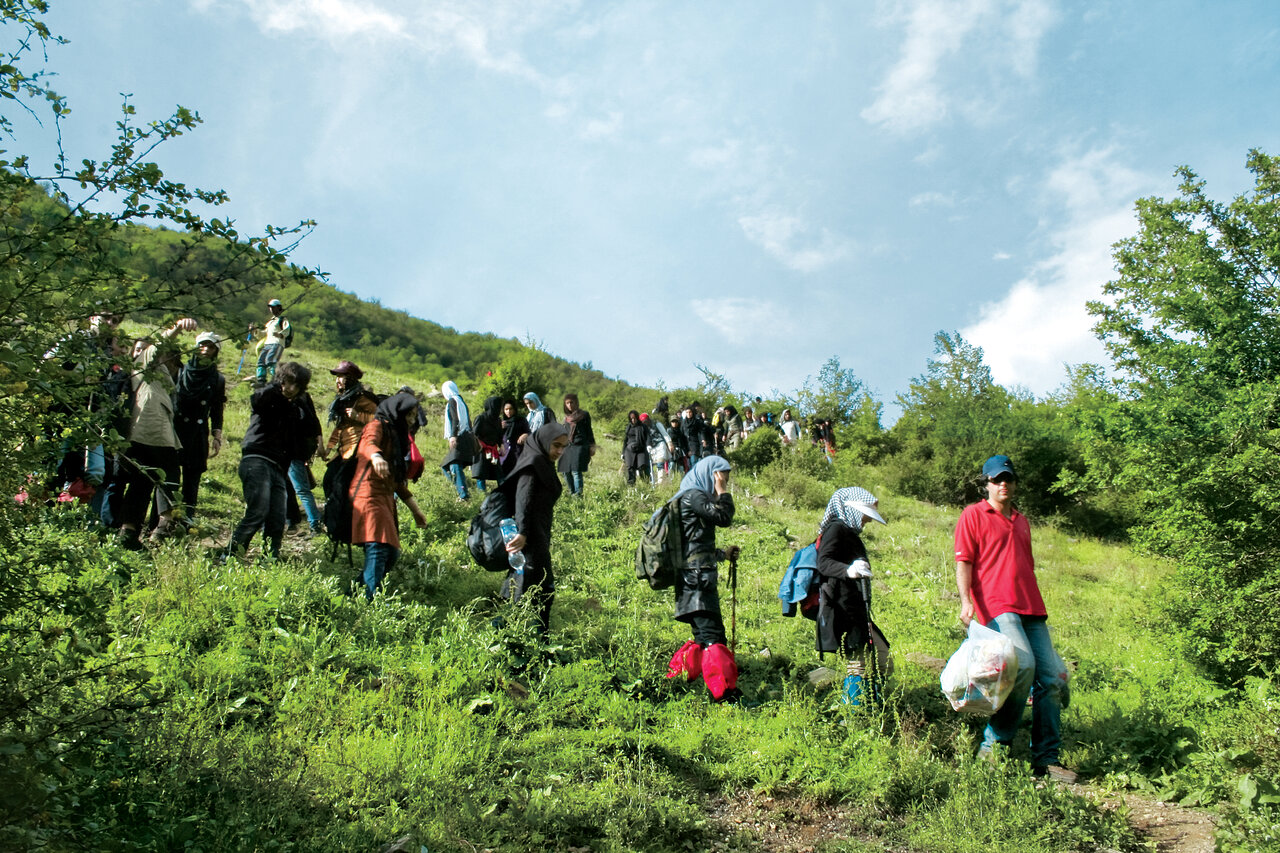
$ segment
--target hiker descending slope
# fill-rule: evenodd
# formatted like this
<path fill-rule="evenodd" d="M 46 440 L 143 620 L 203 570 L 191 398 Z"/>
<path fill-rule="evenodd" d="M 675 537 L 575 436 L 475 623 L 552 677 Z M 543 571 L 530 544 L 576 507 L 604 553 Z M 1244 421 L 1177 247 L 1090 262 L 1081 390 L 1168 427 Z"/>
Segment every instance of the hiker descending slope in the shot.
<path fill-rule="evenodd" d="M 409 509 L 418 527 L 426 526 L 427 520 L 409 489 L 409 481 L 422 472 L 409 471 L 410 444 L 419 426 L 424 420 L 417 397 L 409 390 L 403 390 L 378 404 L 374 418 L 363 429 L 357 452 L 358 462 L 350 492 L 353 523 L 351 543 L 364 546 L 365 556 L 363 576 L 366 598 L 371 600 L 386 574 L 396 563 L 400 550 L 396 497 Z"/>
<path fill-rule="evenodd" d="M 555 592 L 555 584 L 551 561 L 551 538 L 555 505 L 563 490 L 555 465 L 569 443 L 569 427 L 552 421 L 528 436 L 517 462 L 501 488 L 509 496 L 512 514 L 518 534 L 508 543 L 508 551 L 523 551 L 526 565 L 520 570 L 510 569 L 502 586 L 501 595 L 517 605 L 527 596 L 535 608 L 540 634 L 545 638 L 549 629 L 550 614 Z"/>
<path fill-rule="evenodd" d="M 846 660 L 846 676 L 844 682 L 844 700 L 853 705 L 861 705 L 865 700 L 866 661 L 872 647 L 869 611 L 871 572 L 867 551 L 861 537 L 864 523 L 869 519 L 885 524 L 879 513 L 876 497 L 865 489 L 850 487 L 837 490 L 830 500 L 818 531 L 819 544 L 817 571 L 821 576 L 817 622 L 817 651 L 822 652 L 840 652 Z M 871 695 L 878 693 L 878 685 L 872 685 Z"/>
<path fill-rule="evenodd" d="M 740 696 L 737 686 L 737 669 L 733 654 L 729 649 L 719 601 L 717 560 L 737 558 L 737 545 L 720 552 L 715 544 L 715 527 L 729 527 L 734 518 L 735 506 L 728 488 L 730 465 L 724 458 L 712 455 L 701 459 L 684 477 L 676 497 L 685 550 L 685 568 L 676 572 L 675 585 L 676 596 L 675 619 L 690 624 L 694 639 L 682 645 L 672 659 L 667 677 L 685 674 L 690 681 L 701 675 L 714 701 L 736 701 Z"/>

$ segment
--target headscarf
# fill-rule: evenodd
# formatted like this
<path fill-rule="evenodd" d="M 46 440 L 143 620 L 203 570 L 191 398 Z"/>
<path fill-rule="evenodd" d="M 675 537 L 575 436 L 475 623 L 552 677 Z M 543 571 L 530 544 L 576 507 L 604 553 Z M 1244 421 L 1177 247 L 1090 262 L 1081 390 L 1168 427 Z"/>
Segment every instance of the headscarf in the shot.
<path fill-rule="evenodd" d="M 564 413 L 564 422 L 572 426 L 576 424 L 585 417 L 586 413 L 581 407 L 578 394 L 574 393 L 567 393 L 564 398 L 565 402 L 572 400 L 574 404 L 574 411 Z"/>
<path fill-rule="evenodd" d="M 718 471 L 728 471 L 732 469 L 730 463 L 722 457 L 715 455 L 702 457 L 684 476 L 679 489 L 676 494 L 677 497 L 687 491 L 700 490 L 713 497 L 715 493 L 714 473 Z"/>
<path fill-rule="evenodd" d="M 544 485 L 554 491 L 558 498 L 561 488 L 560 481 L 549 454 L 553 442 L 558 438 L 569 434 L 569 427 L 564 424 L 552 422 L 541 427 L 527 438 L 518 460 L 504 482 L 510 484 L 515 484 L 517 475 L 527 468 L 532 468 Z"/>
<path fill-rule="evenodd" d="M 347 409 L 352 408 L 359 397 L 367 392 L 361 381 L 352 377 L 350 385 L 334 398 L 328 410 L 328 423 L 336 423 L 344 416 Z"/>
<path fill-rule="evenodd" d="M 821 536 L 833 521 L 839 520 L 857 532 L 861 532 L 865 518 L 870 518 L 883 524 L 887 524 L 876 509 L 877 499 L 871 492 L 859 487 L 847 487 L 836 490 L 829 502 L 823 519 L 819 526 L 818 536 Z"/>
<path fill-rule="evenodd" d="M 197 351 L 180 370 L 174 394 L 174 401 L 177 408 L 185 409 L 187 405 L 206 400 L 219 375 L 216 356 L 211 359 L 202 359 Z"/>
<path fill-rule="evenodd" d="M 449 400 L 454 400 L 458 419 L 456 434 L 451 434 L 449 419 L 446 414 L 443 427 L 444 437 L 448 439 L 456 435 L 469 430 L 471 422 L 468 408 L 456 383 L 450 380 L 445 382 L 442 386 L 442 391 L 446 398 L 446 407 Z"/>
<path fill-rule="evenodd" d="M 419 401 L 413 393 L 403 390 L 379 402 L 374 417 L 384 424 L 384 434 L 391 438 L 393 445 L 390 449 L 390 453 L 385 455 L 392 469 L 394 482 L 402 482 L 407 479 L 407 467 L 410 439 L 410 423 L 416 429 L 422 417 Z"/>
<path fill-rule="evenodd" d="M 492 395 L 484 400 L 482 413 L 477 417 L 472 429 L 480 440 L 491 445 L 500 444 L 502 435 L 502 413 L 503 401 L 501 397 L 496 395 Z"/>

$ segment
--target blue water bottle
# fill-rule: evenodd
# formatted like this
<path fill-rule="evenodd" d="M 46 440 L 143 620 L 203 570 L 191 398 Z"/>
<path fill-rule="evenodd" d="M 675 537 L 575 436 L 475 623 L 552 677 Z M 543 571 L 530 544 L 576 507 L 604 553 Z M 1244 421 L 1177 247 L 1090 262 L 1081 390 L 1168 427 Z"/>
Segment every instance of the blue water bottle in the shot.
<path fill-rule="evenodd" d="M 514 518 L 505 518 L 500 521 L 500 530 L 504 543 L 508 544 L 519 534 Z M 522 574 L 525 566 L 525 558 L 521 550 L 507 552 L 509 564 L 517 574 Z"/>

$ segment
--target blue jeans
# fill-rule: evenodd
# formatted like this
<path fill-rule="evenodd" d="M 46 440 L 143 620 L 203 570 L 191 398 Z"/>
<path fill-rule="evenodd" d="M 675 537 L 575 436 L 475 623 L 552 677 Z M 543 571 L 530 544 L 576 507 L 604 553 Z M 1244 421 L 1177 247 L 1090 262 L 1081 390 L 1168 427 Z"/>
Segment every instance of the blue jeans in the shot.
<path fill-rule="evenodd" d="M 564 475 L 565 482 L 569 488 L 571 495 L 581 495 L 583 490 L 583 482 L 584 484 L 583 472 L 579 471 L 567 471 Z"/>
<path fill-rule="evenodd" d="M 1031 746 L 1033 766 L 1040 767 L 1058 764 L 1061 739 L 1061 713 L 1064 687 L 1067 681 L 1067 670 L 1053 647 L 1046 617 L 1004 613 L 989 622 L 988 627 L 1009 637 L 1017 651 L 1019 667 L 1013 690 L 1004 704 L 990 719 L 985 731 L 982 749 L 988 749 L 997 743 L 1008 745 L 1012 744 L 1022 717 L 1028 695 L 1032 695 L 1032 721 Z"/>
<path fill-rule="evenodd" d="M 322 517 L 317 505 L 311 489 L 305 463 L 299 460 L 295 460 L 290 463 L 288 475 L 297 496 L 304 510 L 309 524 L 314 525 L 321 521 Z"/>
<path fill-rule="evenodd" d="M 363 575 L 363 580 L 366 588 L 365 593 L 366 599 L 372 600 L 376 590 L 389 570 L 394 566 L 398 558 L 399 550 L 387 543 L 366 543 L 364 547 L 365 553 L 365 561 Z"/>
<path fill-rule="evenodd" d="M 466 478 L 461 465 L 457 463 L 453 463 L 444 470 L 445 476 L 451 480 L 460 499 L 467 500 L 469 496 L 466 482 Z"/>
<path fill-rule="evenodd" d="M 246 549 L 256 533 L 262 529 L 268 553 L 273 557 L 278 556 L 286 519 L 286 499 L 287 491 L 284 472 L 271 460 L 261 456 L 249 455 L 242 457 L 238 471 L 242 483 L 245 507 L 245 515 L 232 533 L 230 551 Z"/>
<path fill-rule="evenodd" d="M 265 344 L 259 354 L 256 370 L 256 376 L 259 381 L 269 381 L 275 379 L 276 367 L 282 353 L 283 347 L 278 343 Z"/>

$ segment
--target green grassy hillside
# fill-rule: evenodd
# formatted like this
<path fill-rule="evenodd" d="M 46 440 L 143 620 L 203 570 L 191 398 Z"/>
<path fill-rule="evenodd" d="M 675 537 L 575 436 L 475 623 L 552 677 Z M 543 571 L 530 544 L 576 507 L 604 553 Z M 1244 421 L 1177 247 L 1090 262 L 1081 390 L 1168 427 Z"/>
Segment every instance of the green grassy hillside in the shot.
<path fill-rule="evenodd" d="M 701 686 L 664 679 L 667 660 L 689 631 L 671 618 L 673 600 L 634 580 L 632 563 L 639 522 L 675 488 L 625 487 L 617 441 L 604 440 L 581 500 L 560 500 L 553 555 L 559 584 L 549 644 L 538 644 L 525 621 L 496 598 L 501 578 L 472 564 L 462 543 L 475 503 L 461 505 L 433 462 L 445 455 L 436 415 L 419 438 L 429 469 L 413 490 L 431 521 L 427 529 L 404 529 L 404 551 L 384 590 L 372 603 L 347 593 L 353 568 L 328 559 L 328 541 L 289 536 L 281 562 L 219 562 L 218 553 L 239 514 L 238 443 L 246 422 L 248 386 L 236 384 L 228 416 L 229 445 L 210 467 L 197 535 L 141 556 L 94 544 L 75 508 L 33 520 L 31 541 L 84 559 L 79 582 L 100 608 L 104 654 L 133 679 L 87 686 L 81 699 L 129 712 L 67 753 L 30 764 L 20 796 L 9 793 L 4 845 L 109 850 L 374 850 L 409 835 L 404 850 L 771 850 L 769 826 L 825 818 L 828 828 L 815 849 L 948 851 L 1144 849 L 1121 810 L 1103 804 L 1097 791 L 1136 788 L 1171 800 L 1221 809 L 1223 850 L 1275 849 L 1280 695 L 1264 681 L 1233 692 L 1214 688 L 1181 659 L 1148 614 L 1170 567 L 1116 546 L 1036 525 L 1033 536 L 1057 645 L 1074 670 L 1064 759 L 1097 785 L 1093 794 L 1032 781 L 1024 734 L 1007 762 L 994 766 L 972 759 L 981 722 L 952 713 L 922 657 L 946 658 L 960 642 L 950 533 L 957 513 L 889 494 L 879 471 L 800 452 L 733 482 L 739 515 L 720 543 L 742 546 L 735 629 L 746 706 L 712 706 Z M 794 544 L 809 542 L 831 490 L 855 483 L 877 492 L 888 524 L 869 533 L 878 620 L 892 643 L 896 669 L 883 708 L 850 710 L 821 678 L 810 621 L 780 617 L 775 591 Z M 318 369 L 312 393 L 322 411 L 329 398 L 327 366 L 337 354 L 302 347 L 294 354 Z M 370 370 L 377 388 L 425 384 L 423 376 Z M 41 629 L 56 637 L 59 614 L 48 613 Z"/>

